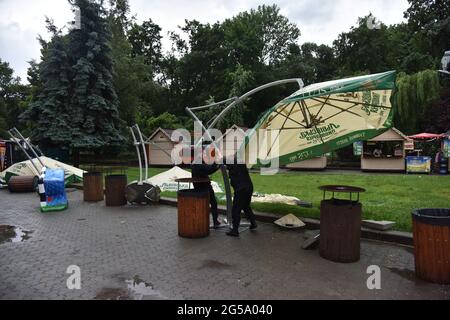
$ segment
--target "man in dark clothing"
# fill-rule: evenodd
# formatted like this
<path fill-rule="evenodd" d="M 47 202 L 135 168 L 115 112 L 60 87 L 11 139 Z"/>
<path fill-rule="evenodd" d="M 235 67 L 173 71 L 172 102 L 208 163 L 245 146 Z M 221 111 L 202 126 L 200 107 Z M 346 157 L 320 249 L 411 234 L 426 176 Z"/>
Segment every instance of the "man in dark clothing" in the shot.
<path fill-rule="evenodd" d="M 251 224 L 250 229 L 253 230 L 257 228 L 255 216 L 250 206 L 253 192 L 253 184 L 251 180 L 247 166 L 244 164 L 229 164 L 227 167 L 229 171 L 229 176 L 231 184 L 234 190 L 234 194 L 232 211 L 233 229 L 228 232 L 227 235 L 237 237 L 239 236 L 239 228 L 242 210 Z"/>
<path fill-rule="evenodd" d="M 205 183 L 194 183 L 194 189 L 198 191 L 209 191 L 211 211 L 213 219 L 214 226 L 215 228 L 220 227 L 221 223 L 218 218 L 218 207 L 217 202 L 214 191 L 212 187 L 211 182 Z M 215 173 L 219 168 L 217 164 L 208 165 L 206 164 L 192 164 L 192 178 L 209 178 L 209 176 Z"/>

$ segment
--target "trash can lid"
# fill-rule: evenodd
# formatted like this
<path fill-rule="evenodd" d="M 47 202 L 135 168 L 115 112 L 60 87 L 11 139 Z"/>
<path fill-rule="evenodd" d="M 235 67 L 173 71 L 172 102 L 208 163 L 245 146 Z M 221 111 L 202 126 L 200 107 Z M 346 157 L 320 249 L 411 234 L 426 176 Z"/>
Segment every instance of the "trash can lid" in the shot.
<path fill-rule="evenodd" d="M 363 188 L 350 186 L 338 185 L 327 185 L 325 186 L 320 186 L 319 189 L 323 191 L 335 192 L 348 193 L 362 193 L 367 191 Z"/>
<path fill-rule="evenodd" d="M 450 208 L 423 208 L 421 209 L 417 209 L 413 210 L 412 215 L 414 219 L 423 223 L 434 225 L 443 226 L 450 226 Z"/>
<path fill-rule="evenodd" d="M 208 183 L 212 181 L 208 178 L 182 178 L 180 179 L 176 179 L 175 182 L 180 183 Z"/>

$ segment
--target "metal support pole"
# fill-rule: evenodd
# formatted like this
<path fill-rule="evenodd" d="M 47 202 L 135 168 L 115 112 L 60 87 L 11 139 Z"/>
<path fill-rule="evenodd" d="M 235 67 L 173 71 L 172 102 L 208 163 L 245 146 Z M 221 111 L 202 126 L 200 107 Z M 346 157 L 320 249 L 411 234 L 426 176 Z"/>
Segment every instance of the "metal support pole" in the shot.
<path fill-rule="evenodd" d="M 34 155 L 36 158 L 40 163 L 42 167 L 45 167 L 44 163 L 43 163 L 39 157 L 39 156 L 32 146 L 23 136 L 17 128 L 13 128 L 12 130 L 21 138 L 31 151 Z"/>
<path fill-rule="evenodd" d="M 136 123 L 135 127 L 140 139 L 140 144 L 143 151 L 144 156 L 145 172 L 145 180 L 149 179 L 148 178 L 148 159 L 145 144 L 145 140 L 144 142 L 143 136 L 140 129 L 138 125 Z"/>
<path fill-rule="evenodd" d="M 289 83 L 298 83 L 301 89 L 304 85 L 302 79 L 287 79 L 283 80 L 277 81 L 263 85 L 252 90 L 240 97 L 228 106 L 220 113 L 209 127 L 208 129 L 214 128 L 214 127 L 220 119 L 234 107 L 239 103 L 254 94 L 265 89 L 276 86 Z"/>
<path fill-rule="evenodd" d="M 137 183 L 141 184 L 142 182 L 142 161 L 139 148 L 139 144 L 136 138 L 133 127 L 128 128 L 130 129 L 133 138 L 133 142 L 135 146 L 137 152 L 139 165 L 139 177 L 140 175 L 139 182 Z"/>

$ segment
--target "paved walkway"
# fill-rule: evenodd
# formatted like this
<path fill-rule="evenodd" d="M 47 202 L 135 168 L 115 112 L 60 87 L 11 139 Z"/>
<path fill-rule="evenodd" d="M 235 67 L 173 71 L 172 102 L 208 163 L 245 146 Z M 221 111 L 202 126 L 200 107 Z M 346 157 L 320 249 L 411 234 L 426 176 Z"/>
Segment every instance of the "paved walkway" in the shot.
<path fill-rule="evenodd" d="M 83 202 L 81 191 L 69 192 L 70 208 L 63 213 L 41 214 L 38 210 L 39 198 L 34 194 L 10 194 L 4 190 L 0 190 L 0 225 L 14 225 L 32 232 L 29 239 L 19 242 L 8 242 L 0 244 L 0 299 L 226 299 L 450 299 L 450 286 L 441 286 L 424 282 L 414 277 L 414 262 L 411 248 L 366 241 L 362 242 L 361 262 L 351 264 L 338 264 L 321 259 L 317 250 L 303 251 L 301 245 L 307 235 L 303 232 L 285 231 L 268 224 L 261 224 L 257 232 L 244 232 L 240 239 L 226 237 L 223 232 L 213 231 L 209 238 L 197 240 L 182 239 L 177 236 L 176 209 L 164 206 L 142 207 L 106 208 L 103 203 L 89 204 Z M 369 265 L 381 266 L 381 290 L 368 290 L 366 284 L 367 277 L 366 270 Z M 81 267 L 81 290 L 69 290 L 66 285 L 67 277 L 66 270 L 71 264 Z"/>

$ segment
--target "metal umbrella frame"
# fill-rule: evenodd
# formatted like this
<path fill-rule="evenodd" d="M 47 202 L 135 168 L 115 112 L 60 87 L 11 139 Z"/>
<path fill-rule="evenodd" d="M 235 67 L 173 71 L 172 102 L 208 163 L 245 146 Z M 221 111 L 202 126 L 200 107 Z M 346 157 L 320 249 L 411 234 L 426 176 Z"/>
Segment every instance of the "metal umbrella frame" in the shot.
<path fill-rule="evenodd" d="M 213 129 L 219 121 L 227 115 L 227 113 L 237 106 L 247 98 L 265 89 L 290 83 L 296 83 L 299 85 L 300 89 L 304 87 L 304 83 L 302 79 L 298 78 L 290 79 L 281 80 L 269 83 L 256 88 L 246 93 L 240 97 L 235 97 L 222 101 L 203 106 L 195 107 L 186 107 L 186 111 L 196 123 L 200 124 L 208 139 L 217 150 L 220 150 L 217 142 L 213 140 L 209 132 L 209 130 Z M 225 164 L 221 163 L 220 168 L 224 183 L 226 196 L 226 207 L 227 215 L 226 222 L 231 229 L 232 225 L 232 193 L 229 178 Z M 209 109 L 215 107 L 223 105 L 226 106 L 221 112 L 210 119 L 205 126 L 195 113 L 196 112 Z M 203 137 L 196 143 L 195 147 L 200 146 L 203 141 Z M 241 227 L 247 227 L 247 224 L 241 223 Z"/>
<path fill-rule="evenodd" d="M 35 171 L 36 176 L 40 176 L 45 166 L 40 157 L 44 155 L 41 150 L 34 146 L 26 139 L 24 137 L 21 133 L 17 128 L 13 128 L 9 130 L 8 129 L 8 133 L 12 139 L 19 147 L 24 153 L 29 160 L 32 166 Z M 41 167 L 39 170 L 38 167 L 33 160 L 38 160 L 37 161 Z M 21 144 L 23 142 L 26 146 L 26 148 Z M 31 152 L 31 154 L 26 150 L 28 148 Z M 33 159 L 32 154 L 35 158 Z M 40 154 L 39 156 L 38 151 Z"/>
<path fill-rule="evenodd" d="M 127 189 L 135 189 L 135 192 L 142 193 L 144 195 L 140 198 L 145 198 L 151 202 L 155 201 L 148 196 L 152 192 L 156 192 L 158 199 L 161 192 L 159 188 L 148 183 L 149 176 L 148 172 L 149 164 L 146 148 L 146 145 L 151 145 L 161 150 L 170 156 L 167 152 L 154 143 L 142 133 L 138 124 L 133 125 L 135 126 L 129 127 L 133 141 L 133 145 L 135 146 L 139 164 L 139 181 L 132 183 L 127 186 Z M 136 188 L 133 188 L 133 185 L 136 185 Z M 142 150 L 143 156 L 140 155 Z M 144 187 L 148 185 L 148 188 Z"/>

